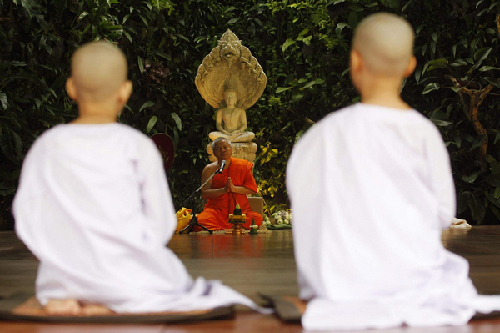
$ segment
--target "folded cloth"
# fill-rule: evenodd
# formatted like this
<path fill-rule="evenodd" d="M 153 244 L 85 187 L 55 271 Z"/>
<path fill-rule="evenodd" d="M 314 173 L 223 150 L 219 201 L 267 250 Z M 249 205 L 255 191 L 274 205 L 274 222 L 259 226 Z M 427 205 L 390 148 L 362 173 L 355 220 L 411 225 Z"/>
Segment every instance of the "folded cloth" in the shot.
<path fill-rule="evenodd" d="M 453 224 L 449 227 L 451 228 L 458 229 L 464 229 L 468 230 L 472 228 L 473 227 L 469 224 L 467 222 L 465 219 L 461 219 L 453 218 L 452 223 Z"/>

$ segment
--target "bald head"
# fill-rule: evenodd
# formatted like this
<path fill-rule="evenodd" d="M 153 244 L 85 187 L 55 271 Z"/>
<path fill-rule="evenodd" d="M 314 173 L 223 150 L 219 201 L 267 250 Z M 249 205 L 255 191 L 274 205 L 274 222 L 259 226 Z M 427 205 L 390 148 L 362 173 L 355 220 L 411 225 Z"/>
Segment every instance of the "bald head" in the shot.
<path fill-rule="evenodd" d="M 413 51 L 413 44 L 414 34 L 411 26 L 403 19 L 393 14 L 385 13 L 378 13 L 369 16 L 360 23 L 355 32 L 353 40 L 353 50 L 360 54 L 364 64 L 369 71 L 375 74 L 390 77 L 399 77 L 403 76 L 412 57 Z"/>
<path fill-rule="evenodd" d="M 126 59 L 122 51 L 109 42 L 103 41 L 87 43 L 79 48 L 74 54 L 72 58 L 72 78 L 79 101 L 97 102 L 101 102 L 107 99 L 121 87 L 123 83 L 127 81 L 127 66 Z"/>

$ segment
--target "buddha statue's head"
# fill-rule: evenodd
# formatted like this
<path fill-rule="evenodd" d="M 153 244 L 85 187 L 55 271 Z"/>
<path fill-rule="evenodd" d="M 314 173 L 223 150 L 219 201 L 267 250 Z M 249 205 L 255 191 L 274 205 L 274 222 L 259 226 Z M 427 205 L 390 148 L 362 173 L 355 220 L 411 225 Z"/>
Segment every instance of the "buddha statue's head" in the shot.
<path fill-rule="evenodd" d="M 224 92 L 224 99 L 226 103 L 226 107 L 230 107 L 229 108 L 235 107 L 238 100 L 238 98 L 236 90 L 230 89 L 229 89 Z"/>

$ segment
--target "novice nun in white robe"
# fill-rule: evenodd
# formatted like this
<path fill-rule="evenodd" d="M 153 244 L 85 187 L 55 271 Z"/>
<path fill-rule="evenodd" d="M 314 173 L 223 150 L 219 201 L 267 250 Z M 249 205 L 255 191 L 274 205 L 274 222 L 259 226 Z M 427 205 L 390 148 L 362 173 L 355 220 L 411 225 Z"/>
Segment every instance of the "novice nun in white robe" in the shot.
<path fill-rule="evenodd" d="M 216 281 L 207 281 L 202 278 L 192 280 L 182 263 L 166 245 L 176 228 L 176 218 L 160 154 L 151 140 L 135 129 L 116 123 L 106 124 L 75 124 L 59 125 L 43 134 L 31 148 L 23 164 L 21 180 L 13 205 L 17 234 L 40 261 L 36 284 L 37 299 L 44 305 L 50 300 L 74 299 L 84 302 L 101 304 L 119 313 L 202 310 L 237 303 L 257 308 L 250 299 Z"/>
<path fill-rule="evenodd" d="M 309 300 L 302 322 L 306 329 L 349 329 L 382 328 L 401 325 L 463 325 L 477 312 L 489 312 L 500 308 L 500 297 L 479 296 L 468 277 L 468 264 L 466 260 L 446 250 L 441 243 L 441 230 L 450 226 L 455 212 L 455 193 L 448 155 L 440 134 L 431 122 L 414 110 L 400 110 L 359 103 L 329 115 L 306 133 L 297 144 L 288 163 L 287 182 L 293 210 L 293 234 L 301 300 Z"/>

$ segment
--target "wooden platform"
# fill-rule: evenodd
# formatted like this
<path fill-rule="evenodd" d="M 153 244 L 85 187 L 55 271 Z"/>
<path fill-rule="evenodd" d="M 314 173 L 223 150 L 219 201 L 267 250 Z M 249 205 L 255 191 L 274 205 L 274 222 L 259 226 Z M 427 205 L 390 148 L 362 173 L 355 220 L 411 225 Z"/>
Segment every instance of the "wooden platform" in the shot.
<path fill-rule="evenodd" d="M 296 268 L 293 256 L 293 246 L 291 230 L 284 230 L 256 236 L 245 235 L 238 237 L 227 235 L 175 235 L 168 246 L 183 260 L 192 276 L 201 275 L 208 279 L 217 279 L 258 301 L 257 293 L 281 295 L 297 295 Z M 272 332 L 303 332 L 300 324 L 289 325 L 281 323 L 273 316 L 264 316 L 239 307 L 235 320 L 210 321 L 193 324 L 171 325 L 149 325 L 145 326 L 127 325 L 54 325 L 0 322 L 0 332 L 118 332 Z M 470 276 L 481 294 L 500 294 L 500 226 L 480 226 L 468 231 L 444 231 L 443 236 L 443 244 L 452 251 L 465 257 L 471 265 Z M 0 232 L 0 309 L 4 309 L 27 295 L 34 294 L 34 283 L 38 263 L 22 243 L 18 241 L 13 232 Z M 420 328 L 400 328 L 365 332 L 418 333 L 479 332 L 483 333 L 500 332 L 500 319 L 470 322 L 468 326 Z"/>

